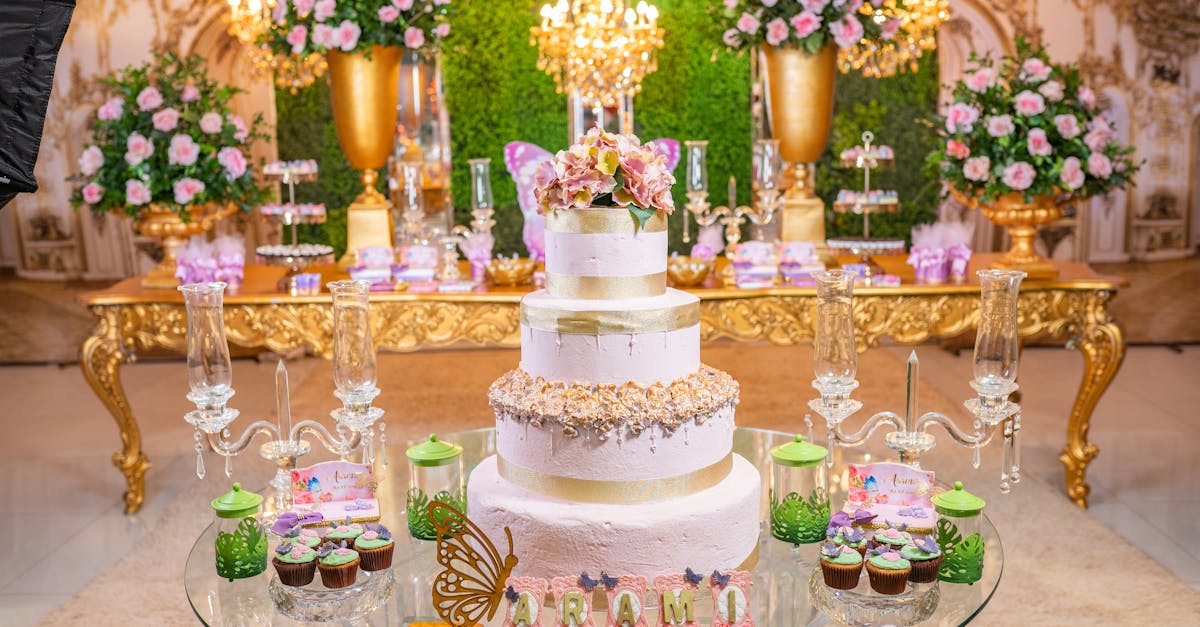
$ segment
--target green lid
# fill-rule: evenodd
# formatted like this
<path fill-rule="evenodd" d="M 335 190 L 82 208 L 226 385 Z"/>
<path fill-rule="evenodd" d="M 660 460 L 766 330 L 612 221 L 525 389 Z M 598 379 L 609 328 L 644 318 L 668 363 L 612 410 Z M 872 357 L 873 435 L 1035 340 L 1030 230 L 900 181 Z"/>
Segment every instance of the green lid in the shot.
<path fill-rule="evenodd" d="M 406 451 L 406 455 L 414 465 L 427 467 L 451 464 L 462 452 L 462 446 L 449 442 L 439 440 L 435 434 L 431 434 L 426 442 L 411 447 Z"/>
<path fill-rule="evenodd" d="M 964 490 L 962 482 L 955 482 L 953 490 L 947 491 L 932 497 L 931 500 L 937 512 L 944 515 L 963 518 L 976 516 L 985 506 L 985 501 L 978 497 Z"/>
<path fill-rule="evenodd" d="M 798 434 L 792 442 L 772 448 L 770 454 L 775 463 L 785 466 L 800 467 L 814 466 L 822 462 L 828 454 L 828 450 L 824 447 L 803 441 L 803 437 Z"/>
<path fill-rule="evenodd" d="M 244 518 L 256 514 L 263 499 L 262 495 L 242 490 L 240 483 L 234 482 L 231 491 L 212 501 L 211 505 L 218 517 L 223 518 Z"/>

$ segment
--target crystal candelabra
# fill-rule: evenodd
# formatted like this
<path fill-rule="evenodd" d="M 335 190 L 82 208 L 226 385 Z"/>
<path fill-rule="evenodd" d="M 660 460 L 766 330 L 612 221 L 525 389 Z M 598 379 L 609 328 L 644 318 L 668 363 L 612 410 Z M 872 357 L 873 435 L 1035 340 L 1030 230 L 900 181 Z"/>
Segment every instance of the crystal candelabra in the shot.
<path fill-rule="evenodd" d="M 727 205 L 714 207 L 708 201 L 708 175 L 706 163 L 707 140 L 690 140 L 685 142 L 686 176 L 686 194 L 688 201 L 685 205 L 683 234 L 682 241 L 688 244 L 691 240 L 689 219 L 694 219 L 702 230 L 720 222 L 724 228 L 727 253 L 731 252 L 741 239 L 741 227 L 747 220 L 752 224 L 754 239 L 765 239 L 765 227 L 773 222 L 776 213 L 781 204 L 782 194 L 779 188 L 779 178 L 782 166 L 779 150 L 779 140 L 763 139 L 756 142 L 753 167 L 755 195 L 755 202 L 748 206 L 736 204 L 736 178 L 731 176 L 729 181 Z"/>
<path fill-rule="evenodd" d="M 406 161 L 401 164 L 403 184 L 403 188 L 399 205 L 400 219 L 393 222 L 398 222 L 394 238 L 397 246 L 403 245 L 426 245 L 427 241 L 424 235 L 425 208 L 424 203 L 424 162 L 418 162 Z"/>
<path fill-rule="evenodd" d="M 765 227 L 771 224 L 781 203 L 782 192 L 779 188 L 779 178 L 783 163 L 780 156 L 780 139 L 758 139 L 754 153 L 754 183 L 755 201 L 746 215 L 752 225 L 753 240 L 766 241 Z"/>
<path fill-rule="evenodd" d="M 970 383 L 979 395 L 963 403 L 974 416 L 971 431 L 962 430 L 949 416 L 934 412 L 917 415 L 918 363 L 914 350 L 908 361 L 908 384 L 904 417 L 889 411 L 878 413 L 869 418 L 859 430 L 849 434 L 842 429 L 845 419 L 861 409 L 862 403 L 849 397 L 858 386 L 853 309 L 853 285 L 856 274 L 842 269 L 813 273 L 817 288 L 817 322 L 814 352 L 814 386 L 821 398 L 811 400 L 808 406 L 826 420 L 829 444 L 853 447 L 861 445 L 880 427 L 889 426 L 892 431 L 884 436 L 886 445 L 899 453 L 902 462 L 919 466 L 920 455 L 934 446 L 935 438 L 929 431 L 932 425 L 941 426 L 956 443 L 973 450 L 972 467 L 979 468 L 981 447 L 988 445 L 997 432 L 1001 433 L 1004 441 L 1000 488 L 1005 493 L 1020 480 L 1019 442 L 1020 406 L 1008 399 L 1015 390 L 1018 361 L 1017 310 L 1020 283 L 1026 274 L 1020 271 L 982 270 L 977 273 L 981 283 L 981 308 L 974 357 L 974 380 Z"/>
<path fill-rule="evenodd" d="M 494 243 L 492 229 L 496 223 L 494 219 L 494 201 L 490 179 L 490 158 L 468 159 L 471 173 L 471 220 L 469 229 L 462 225 L 457 225 L 452 228 L 450 241 L 443 244 L 456 244 L 470 262 L 472 279 L 478 281 L 483 279 L 487 263 L 490 262 Z M 458 278 L 458 258 L 457 253 L 452 246 L 444 250 L 453 256 L 453 268 L 443 265 L 446 274 Z M 453 280 L 448 278 L 441 280 Z"/>
<path fill-rule="evenodd" d="M 375 463 L 377 433 L 380 464 L 387 465 L 382 409 L 371 406 L 377 395 L 375 355 L 371 337 L 369 310 L 369 283 L 365 281 L 337 281 L 329 284 L 333 302 L 334 394 L 344 405 L 330 413 L 336 424 L 333 432 L 314 420 L 292 421 L 287 371 L 281 360 L 276 370 L 276 423 L 260 419 L 248 425 L 237 438 L 233 438 L 229 426 L 240 413 L 226 404 L 233 396 L 231 360 L 223 322 L 223 294 L 226 284 L 221 282 L 198 283 L 181 286 L 187 312 L 189 392 L 187 396 L 197 407 L 183 418 L 195 428 L 196 472 L 201 479 L 205 476 L 204 445 L 225 459 L 225 476 L 232 476 L 232 458 L 248 449 L 253 439 L 260 434 L 270 438 L 260 448 L 261 456 L 276 463 L 277 471 L 270 484 L 275 491 L 273 502 L 275 514 L 292 508 L 291 472 L 296 466 L 296 459 L 311 452 L 311 445 L 301 437 L 306 434 L 314 436 L 324 447 L 344 460 L 360 451 L 362 463 Z"/>

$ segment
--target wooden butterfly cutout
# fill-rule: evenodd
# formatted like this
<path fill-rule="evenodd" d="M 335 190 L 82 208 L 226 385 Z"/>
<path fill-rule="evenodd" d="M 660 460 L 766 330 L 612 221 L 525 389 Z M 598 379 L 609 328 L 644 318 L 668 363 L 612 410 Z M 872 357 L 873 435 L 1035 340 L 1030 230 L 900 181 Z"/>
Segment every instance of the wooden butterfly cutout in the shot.
<path fill-rule="evenodd" d="M 505 595 L 505 584 L 519 560 L 513 553 L 513 541 L 509 528 L 504 529 L 508 542 L 508 554 L 503 558 L 487 535 L 459 510 L 443 502 L 435 501 L 429 505 L 429 518 L 436 532 L 436 556 L 438 564 L 443 567 L 434 580 L 432 595 L 435 609 L 442 620 L 456 627 L 474 625 L 493 618 Z"/>

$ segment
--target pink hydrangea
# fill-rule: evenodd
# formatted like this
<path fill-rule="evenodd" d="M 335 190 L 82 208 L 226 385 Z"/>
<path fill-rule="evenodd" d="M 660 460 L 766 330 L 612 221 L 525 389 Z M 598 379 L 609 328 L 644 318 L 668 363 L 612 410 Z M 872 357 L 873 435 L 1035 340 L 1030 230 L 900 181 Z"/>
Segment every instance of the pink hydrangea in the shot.
<path fill-rule="evenodd" d="M 337 46 L 341 50 L 345 52 L 350 52 L 354 50 L 358 43 L 361 33 L 361 28 L 356 24 L 349 20 L 343 20 L 337 29 L 335 35 Z"/>
<path fill-rule="evenodd" d="M 234 139 L 240 142 L 244 142 L 248 136 L 248 129 L 244 120 L 239 116 L 235 114 L 231 114 L 226 117 L 227 122 L 235 127 Z"/>
<path fill-rule="evenodd" d="M 765 39 L 768 45 L 774 46 L 778 46 L 784 42 L 789 36 L 789 28 L 787 23 L 781 18 L 776 18 L 767 23 Z"/>
<path fill-rule="evenodd" d="M 949 133 L 965 132 L 969 132 L 974 124 L 978 119 L 980 114 L 979 110 L 972 106 L 964 103 L 955 103 L 948 109 L 946 117 L 946 128 Z"/>
<path fill-rule="evenodd" d="M 132 179 L 126 180 L 126 202 L 128 205 L 139 206 L 150 202 L 151 198 L 151 193 L 149 188 L 142 180 Z"/>
<path fill-rule="evenodd" d="M 302 53 L 307 42 L 308 28 L 301 24 L 297 24 L 287 33 L 286 38 L 287 43 L 291 46 L 291 50 L 293 54 L 298 54 Z"/>
<path fill-rule="evenodd" d="M 964 159 L 970 156 L 970 150 L 968 146 L 962 142 L 951 138 L 947 143 L 947 147 L 946 151 L 949 156 L 959 159 Z"/>
<path fill-rule="evenodd" d="M 1002 182 L 1015 191 L 1022 191 L 1029 188 L 1033 184 L 1036 174 L 1034 168 L 1028 162 L 1018 161 L 1007 166 L 1003 171 Z"/>
<path fill-rule="evenodd" d="M 136 101 L 141 111 L 149 111 L 157 108 L 163 104 L 163 97 L 161 93 L 156 87 L 151 86 L 143 89 L 136 97 Z"/>
<path fill-rule="evenodd" d="M 900 20 L 896 18 L 892 18 L 885 21 L 881 26 L 881 36 L 886 41 L 892 40 L 898 32 L 900 27 Z"/>
<path fill-rule="evenodd" d="M 1059 134 L 1066 139 L 1071 139 L 1079 135 L 1082 131 L 1078 123 L 1078 119 L 1072 114 L 1061 114 L 1054 117 L 1054 124 Z"/>
<path fill-rule="evenodd" d="M 127 139 L 127 151 L 124 157 L 126 162 L 132 166 L 136 166 L 154 154 L 154 145 L 149 139 L 139 133 L 133 132 Z"/>
<path fill-rule="evenodd" d="M 802 11 L 792 17 L 790 21 L 791 25 L 796 32 L 796 39 L 802 39 L 807 37 L 819 29 L 822 23 L 822 17 L 810 11 Z"/>
<path fill-rule="evenodd" d="M 1060 181 L 1065 189 L 1070 190 L 1075 190 L 1080 188 L 1084 184 L 1085 176 L 1080 160 L 1076 157 L 1069 157 L 1064 160 L 1060 174 Z"/>
<path fill-rule="evenodd" d="M 202 132 L 209 134 L 216 134 L 221 132 L 223 125 L 223 118 L 219 113 L 213 112 L 207 112 L 199 119 L 199 126 Z"/>
<path fill-rule="evenodd" d="M 451 31 L 451 26 L 449 22 L 444 22 L 437 25 L 433 30 L 436 37 L 443 39 L 449 35 Z"/>
<path fill-rule="evenodd" d="M 862 24 L 852 14 L 848 14 L 830 25 L 831 32 L 837 45 L 842 48 L 849 48 L 855 46 L 862 40 L 864 31 Z"/>
<path fill-rule="evenodd" d="M 168 160 L 171 165 L 178 165 L 189 166 L 195 164 L 199 156 L 200 150 L 199 146 L 190 135 L 184 134 L 177 134 L 172 137 L 168 150 Z"/>
<path fill-rule="evenodd" d="M 965 81 L 968 88 L 972 91 L 980 94 L 995 85 L 996 77 L 995 69 L 988 67 L 982 67 L 967 76 Z"/>
<path fill-rule="evenodd" d="M 744 33 L 751 34 L 756 34 L 761 25 L 760 21 L 753 15 L 745 11 L 739 18 L 736 24 L 737 29 Z"/>
<path fill-rule="evenodd" d="M 1039 58 L 1034 57 L 1026 60 L 1022 65 L 1022 70 L 1028 77 L 1031 82 L 1040 82 L 1046 80 L 1050 75 L 1052 70 L 1051 66 Z"/>
<path fill-rule="evenodd" d="M 94 181 L 84 186 L 81 191 L 84 201 L 89 204 L 95 204 L 101 200 L 106 189 Z"/>
<path fill-rule="evenodd" d="M 225 169 L 228 178 L 233 179 L 239 178 L 245 174 L 247 170 L 247 161 L 242 151 L 235 147 L 224 147 L 218 151 L 217 157 L 219 162 Z"/>
<path fill-rule="evenodd" d="M 1057 102 L 1061 101 L 1064 95 L 1064 88 L 1061 82 L 1052 80 L 1046 82 L 1038 88 L 1038 92 L 1044 96 L 1049 102 Z"/>
<path fill-rule="evenodd" d="M 204 183 L 197 179 L 189 177 L 178 179 L 173 185 L 174 198 L 177 204 L 183 205 L 190 204 L 196 196 L 204 191 L 206 187 Z"/>
<path fill-rule="evenodd" d="M 1090 175 L 1097 178 L 1106 179 L 1110 177 L 1113 170 L 1111 161 L 1105 154 L 1098 152 L 1094 152 L 1088 157 L 1087 166 L 1087 170 Z"/>
<path fill-rule="evenodd" d="M 314 17 L 318 22 L 322 22 L 333 16 L 336 10 L 336 0 L 316 0 L 314 7 Z"/>
<path fill-rule="evenodd" d="M 405 47 L 412 49 L 417 49 L 422 47 L 425 43 L 425 36 L 422 29 L 415 27 L 408 27 L 404 33 Z"/>
<path fill-rule="evenodd" d="M 118 119 L 122 116 L 124 100 L 118 97 L 114 97 L 105 102 L 98 110 L 97 115 L 100 120 L 113 120 Z"/>
<path fill-rule="evenodd" d="M 1010 116 L 1004 113 L 1004 115 L 990 116 L 986 118 L 985 123 L 988 134 L 992 137 L 1005 137 L 1011 135 L 1016 128 Z"/>
<path fill-rule="evenodd" d="M 400 10 L 394 5 L 389 4 L 380 7 L 378 11 L 378 19 L 383 23 L 393 23 L 399 16 Z"/>
<path fill-rule="evenodd" d="M 312 12 L 314 3 L 315 0 L 292 0 L 292 3 L 296 10 L 297 15 L 300 17 L 306 17 Z"/>
<path fill-rule="evenodd" d="M 152 123 L 156 131 L 164 132 L 168 132 L 173 130 L 177 127 L 179 119 L 179 113 L 175 108 L 168 107 L 157 112 L 152 115 Z"/>
<path fill-rule="evenodd" d="M 1096 96 L 1094 91 L 1090 88 L 1086 86 L 1082 86 L 1078 89 L 1077 96 L 1079 101 L 1089 110 L 1094 109 L 1096 105 Z"/>
<path fill-rule="evenodd" d="M 104 158 L 103 154 L 99 147 L 95 146 L 90 146 L 83 151 L 79 158 L 78 163 L 81 173 L 85 176 L 92 176 L 103 166 Z"/>
<path fill-rule="evenodd" d="M 979 182 L 986 182 L 990 177 L 990 170 L 991 166 L 990 159 L 984 156 L 967 159 L 964 163 L 963 168 L 963 174 L 966 179 Z"/>
<path fill-rule="evenodd" d="M 335 47 L 335 29 L 325 24 L 314 24 L 311 39 L 314 46 L 318 46 L 326 48 L 331 48 Z"/>
<path fill-rule="evenodd" d="M 1034 156 L 1050 156 L 1052 152 L 1052 146 L 1044 130 L 1040 128 L 1035 128 L 1030 130 L 1027 138 L 1027 149 L 1030 154 Z"/>
<path fill-rule="evenodd" d="M 1037 115 L 1045 111 L 1045 100 L 1041 94 L 1028 90 L 1024 90 L 1016 95 L 1014 102 L 1015 111 L 1019 114 L 1027 117 Z"/>

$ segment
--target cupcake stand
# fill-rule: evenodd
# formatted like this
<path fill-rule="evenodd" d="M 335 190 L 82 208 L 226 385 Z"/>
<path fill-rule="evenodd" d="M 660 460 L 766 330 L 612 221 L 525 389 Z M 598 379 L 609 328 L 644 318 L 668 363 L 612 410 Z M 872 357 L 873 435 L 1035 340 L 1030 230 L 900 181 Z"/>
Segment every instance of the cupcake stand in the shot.
<path fill-rule="evenodd" d="M 299 244 L 297 226 L 301 224 L 323 224 L 326 220 L 326 207 L 322 204 L 299 204 L 295 202 L 294 188 L 296 183 L 315 181 L 317 177 L 317 163 L 310 161 L 295 162 L 273 162 L 264 169 L 264 177 L 277 179 L 288 187 L 288 202 L 265 205 L 259 211 L 264 220 L 289 228 L 291 244 L 269 245 L 259 246 L 256 250 L 256 258 L 260 264 L 287 267 L 289 272 L 279 281 L 279 290 L 288 291 L 293 287 L 293 277 L 312 264 L 327 264 L 333 262 L 334 249 L 330 246 L 313 244 Z"/>
<path fill-rule="evenodd" d="M 842 189 L 833 205 L 835 212 L 863 215 L 863 237 L 834 238 L 826 241 L 826 245 L 834 255 L 845 254 L 860 257 L 865 270 L 862 277 L 867 285 L 871 285 L 872 278 L 875 273 L 871 260 L 874 255 L 904 254 L 905 243 L 903 239 L 889 238 L 873 238 L 870 234 L 870 214 L 875 213 L 892 213 L 900 210 L 900 204 L 897 198 L 885 199 L 872 197 L 871 182 L 871 169 L 891 167 L 894 163 L 894 155 L 889 147 L 871 145 L 874 138 L 873 132 L 865 131 L 862 135 L 862 145 L 843 152 L 839 159 L 842 168 L 856 168 L 862 170 L 864 182 L 862 193 Z"/>

